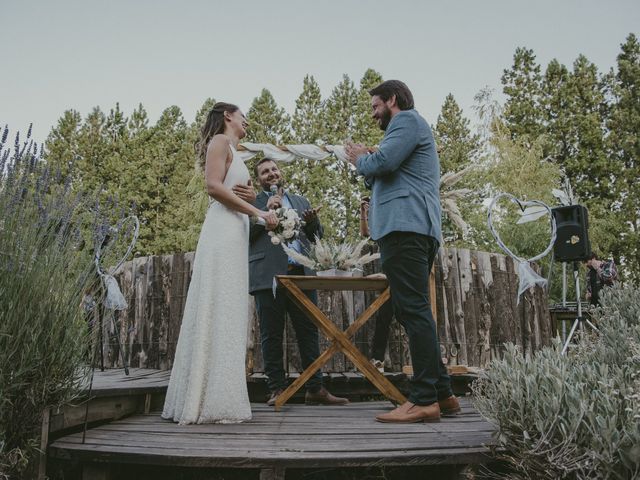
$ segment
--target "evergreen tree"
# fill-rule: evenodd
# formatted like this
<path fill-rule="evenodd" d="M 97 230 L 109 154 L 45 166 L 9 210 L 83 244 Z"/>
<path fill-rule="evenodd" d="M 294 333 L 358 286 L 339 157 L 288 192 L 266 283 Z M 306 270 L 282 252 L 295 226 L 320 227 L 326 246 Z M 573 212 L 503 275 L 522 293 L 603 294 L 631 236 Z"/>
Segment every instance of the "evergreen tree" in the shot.
<path fill-rule="evenodd" d="M 329 144 L 343 144 L 347 138 L 354 134 L 354 118 L 356 110 L 357 100 L 357 94 L 354 85 L 349 76 L 345 74 L 341 82 L 335 87 L 326 103 L 324 115 L 325 135 L 325 141 Z"/>
<path fill-rule="evenodd" d="M 63 176 L 67 176 L 70 171 L 74 171 L 77 176 L 80 170 L 70 168 L 78 159 L 79 147 L 78 142 L 79 132 L 82 121 L 81 115 L 77 111 L 69 110 L 64 112 L 63 116 L 59 119 L 57 125 L 53 128 L 45 142 L 45 159 L 54 169 L 59 169 Z M 79 177 L 74 181 L 82 181 Z"/>
<path fill-rule="evenodd" d="M 443 105 L 434 130 L 434 135 L 438 146 L 441 169 L 441 173 L 458 171 L 470 165 L 479 148 L 480 144 L 479 136 L 471 133 L 469 126 L 470 120 L 463 116 L 462 111 L 451 92 L 447 96 Z"/>
<path fill-rule="evenodd" d="M 177 214 L 182 206 L 188 204 L 190 200 L 187 187 L 193 175 L 194 156 L 193 145 L 188 142 L 189 129 L 178 107 L 174 106 L 165 110 L 156 124 L 152 129 L 148 144 L 147 154 L 151 163 L 152 177 L 147 180 L 150 182 L 149 189 L 153 196 L 154 204 L 148 216 L 150 226 L 153 232 L 149 244 L 149 250 L 153 252 L 174 252 L 180 244 L 181 232 L 188 228 L 194 219 Z"/>
<path fill-rule="evenodd" d="M 360 81 L 360 85 L 358 90 L 353 122 L 353 141 L 357 143 L 362 143 L 369 146 L 377 145 L 381 140 L 384 133 L 380 128 L 378 124 L 372 117 L 371 98 L 369 91 L 380 84 L 383 80 L 382 76 L 377 72 L 370 68 L 365 73 L 363 77 Z"/>
<path fill-rule="evenodd" d="M 547 151 L 562 168 L 564 168 L 568 158 L 574 155 L 571 110 L 572 104 L 569 83 L 569 72 L 566 66 L 553 59 L 548 65 L 544 75 L 542 107 L 544 112 L 544 121 L 547 125 L 548 139 Z"/>
<path fill-rule="evenodd" d="M 271 93 L 267 89 L 263 89 L 259 97 L 254 99 L 250 108 L 246 115 L 249 123 L 249 127 L 246 141 L 250 142 L 278 144 L 289 143 L 291 139 L 290 124 L 290 118 L 283 108 L 278 107 Z"/>
<path fill-rule="evenodd" d="M 565 165 L 566 172 L 570 179 L 574 179 L 572 183 L 575 192 L 584 200 L 592 199 L 600 202 L 605 201 L 609 202 L 613 199 L 611 182 L 615 173 L 612 169 L 613 165 L 608 160 L 605 145 L 605 120 L 604 115 L 606 107 L 604 89 L 596 66 L 581 55 L 574 63 L 572 73 L 569 78 L 569 83 L 571 106 L 569 110 L 572 114 L 572 135 L 574 140 L 575 154 L 569 157 Z"/>
<path fill-rule="evenodd" d="M 301 144 L 317 144 L 324 140 L 323 117 L 323 104 L 320 89 L 316 81 L 313 76 L 306 75 L 303 82 L 303 89 L 296 101 L 296 106 L 292 121 L 293 137 L 293 142 Z"/>
<path fill-rule="evenodd" d="M 640 61 L 640 45 L 635 34 L 629 34 L 617 58 L 617 71 L 613 80 L 613 90 L 614 100 L 608 122 L 609 135 L 608 140 L 611 158 L 616 164 L 619 173 L 615 182 L 616 202 L 612 205 L 618 219 L 617 224 L 624 226 L 625 230 L 619 237 L 614 253 L 616 257 L 624 262 L 626 268 L 636 280 L 640 277 L 640 189 L 637 182 L 640 177 L 640 141 L 638 132 L 640 132 Z"/>
<path fill-rule="evenodd" d="M 536 58 L 533 51 L 525 48 L 517 48 L 514 57 L 514 63 L 510 70 L 505 70 L 501 79 L 503 86 L 503 91 L 507 98 L 504 111 L 504 118 L 513 138 L 527 136 L 531 139 L 536 139 L 543 131 L 542 117 L 543 113 L 541 106 L 542 78 L 540 72 L 540 67 L 536 62 Z"/>
<path fill-rule="evenodd" d="M 471 165 L 477 156 L 480 146 L 479 135 L 471 133 L 469 126 L 470 122 L 464 115 L 451 92 L 447 96 L 443 105 L 434 130 L 434 135 L 439 152 L 441 175 L 450 172 L 457 172 Z M 460 238 L 461 230 L 443 213 L 443 238 L 448 241 L 453 241 Z M 469 198 L 465 200 L 460 199 L 457 204 L 463 218 L 467 217 L 474 206 L 470 205 L 473 199 Z M 455 185 L 456 189 L 468 188 L 474 190 L 478 187 L 468 174 Z"/>

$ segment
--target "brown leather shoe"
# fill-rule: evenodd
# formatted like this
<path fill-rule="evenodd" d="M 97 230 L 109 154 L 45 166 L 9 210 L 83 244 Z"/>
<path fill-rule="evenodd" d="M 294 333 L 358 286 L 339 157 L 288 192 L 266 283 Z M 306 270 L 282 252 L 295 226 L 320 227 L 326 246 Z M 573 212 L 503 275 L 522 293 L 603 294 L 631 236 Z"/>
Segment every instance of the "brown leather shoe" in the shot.
<path fill-rule="evenodd" d="M 407 401 L 403 404 L 390 412 L 382 414 L 376 416 L 376 421 L 384 423 L 397 423 L 440 422 L 440 408 L 438 402 L 425 406 L 419 406 Z"/>
<path fill-rule="evenodd" d="M 337 397 L 333 395 L 325 388 L 321 387 L 320 391 L 313 393 L 307 391 L 305 395 L 305 405 L 345 405 L 349 403 L 349 400 L 346 398 Z"/>
<path fill-rule="evenodd" d="M 284 390 L 282 389 L 278 389 L 278 390 L 271 392 L 270 398 L 267 401 L 267 405 L 270 406 L 274 406 L 276 402 L 277 397 L 281 394 L 282 394 Z"/>
<path fill-rule="evenodd" d="M 442 417 L 443 416 L 454 416 L 460 414 L 461 408 L 458 399 L 453 395 L 445 399 L 438 401 Z"/>

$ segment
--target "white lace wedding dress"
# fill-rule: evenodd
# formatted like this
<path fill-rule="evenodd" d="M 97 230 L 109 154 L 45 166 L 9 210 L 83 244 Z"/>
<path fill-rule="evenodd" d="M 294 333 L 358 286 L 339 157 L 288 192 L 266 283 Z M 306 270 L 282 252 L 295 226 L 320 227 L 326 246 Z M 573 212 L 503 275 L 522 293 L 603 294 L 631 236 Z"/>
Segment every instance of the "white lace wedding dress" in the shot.
<path fill-rule="evenodd" d="M 182 424 L 199 423 L 235 423 L 252 419 L 246 381 L 245 366 L 248 320 L 248 245 L 249 225 L 247 216 L 227 208 L 218 202 L 211 200 L 201 231 L 196 251 L 192 278 L 189 288 L 173 366 L 162 416 Z M 232 147 L 233 158 L 223 184 L 230 188 L 237 184 L 247 184 L 250 172 Z"/>

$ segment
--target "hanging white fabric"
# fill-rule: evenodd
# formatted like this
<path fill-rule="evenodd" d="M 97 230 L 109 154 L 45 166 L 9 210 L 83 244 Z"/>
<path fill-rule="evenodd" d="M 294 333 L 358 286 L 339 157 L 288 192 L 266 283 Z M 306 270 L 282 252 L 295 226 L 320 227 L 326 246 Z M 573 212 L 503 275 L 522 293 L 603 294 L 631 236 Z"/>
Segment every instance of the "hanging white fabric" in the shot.
<path fill-rule="evenodd" d="M 552 249 L 556 239 L 556 223 L 550 207 L 540 201 L 535 200 L 529 201 L 521 201 L 514 196 L 508 193 L 502 193 L 494 197 L 489 207 L 487 220 L 488 226 L 498 245 L 512 258 L 518 262 L 518 267 L 519 285 L 517 297 L 517 302 L 519 305 L 520 296 L 529 289 L 537 285 L 544 288 L 547 284 L 547 280 L 543 278 L 539 275 L 531 268 L 530 263 L 538 260 L 547 255 Z M 516 255 L 503 243 L 493 225 L 493 209 L 498 200 L 504 197 L 517 204 L 523 213 L 527 208 L 534 207 L 544 209 L 549 214 L 551 230 L 551 239 L 549 244 L 545 250 L 540 254 L 529 259 L 525 259 Z M 539 217 L 539 211 L 533 213 Z"/>
<path fill-rule="evenodd" d="M 239 145 L 246 150 L 239 150 L 238 153 L 241 159 L 246 162 L 254 158 L 260 152 L 268 159 L 284 163 L 290 163 L 299 158 L 319 161 L 327 158 L 333 154 L 340 161 L 348 162 L 345 152 L 344 146 L 338 145 L 332 145 L 320 146 L 309 144 L 289 145 L 285 145 L 284 149 L 271 144 L 262 144 L 258 143 L 244 142 Z"/>
<path fill-rule="evenodd" d="M 102 274 L 101 276 L 106 288 L 106 295 L 103 303 L 106 308 L 112 310 L 125 310 L 128 305 L 122 293 L 116 280 L 113 276 L 106 274 Z"/>

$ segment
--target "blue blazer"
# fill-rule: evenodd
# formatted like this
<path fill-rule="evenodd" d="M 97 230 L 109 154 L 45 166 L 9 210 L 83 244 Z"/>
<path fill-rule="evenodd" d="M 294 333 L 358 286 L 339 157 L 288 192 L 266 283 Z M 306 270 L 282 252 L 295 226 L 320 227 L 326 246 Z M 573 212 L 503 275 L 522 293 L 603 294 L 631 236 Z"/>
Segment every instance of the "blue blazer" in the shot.
<path fill-rule="evenodd" d="M 425 119 L 418 114 L 415 109 L 398 112 L 391 120 L 386 130 L 378 151 L 367 155 L 362 155 L 357 159 L 356 166 L 358 173 L 365 177 L 365 182 L 372 190 L 369 214 L 369 228 L 372 239 L 377 240 L 391 232 L 398 231 L 413 232 L 434 237 L 439 243 L 441 239 L 441 210 L 439 193 L 440 175 L 440 166 L 432 131 Z"/>

